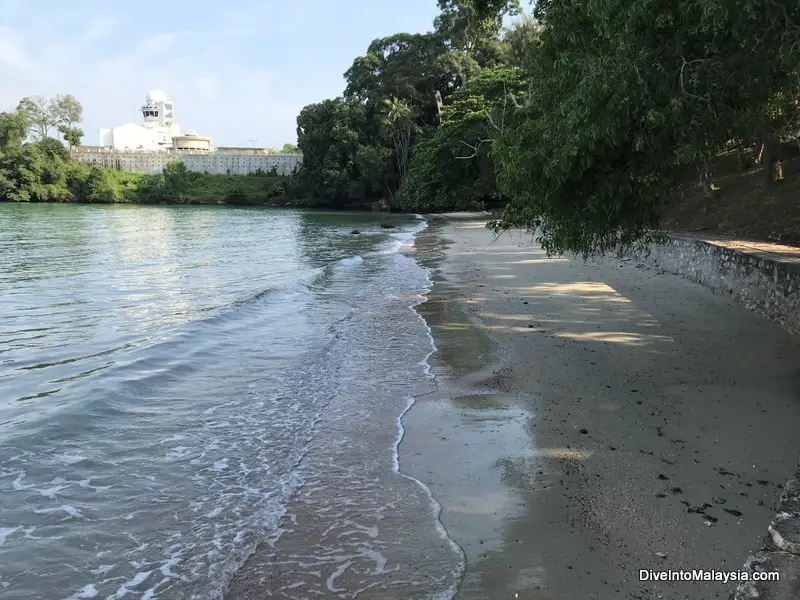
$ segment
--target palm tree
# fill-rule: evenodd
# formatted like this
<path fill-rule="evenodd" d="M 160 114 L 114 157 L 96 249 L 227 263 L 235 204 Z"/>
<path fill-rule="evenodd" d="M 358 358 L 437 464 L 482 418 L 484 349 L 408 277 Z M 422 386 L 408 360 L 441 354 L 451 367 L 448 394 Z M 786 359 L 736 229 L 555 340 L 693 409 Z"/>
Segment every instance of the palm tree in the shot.
<path fill-rule="evenodd" d="M 384 123 L 390 131 L 395 150 L 399 176 L 401 181 L 406 173 L 409 158 L 411 138 L 416 127 L 411 106 L 404 100 L 394 97 L 384 99 L 385 114 Z"/>

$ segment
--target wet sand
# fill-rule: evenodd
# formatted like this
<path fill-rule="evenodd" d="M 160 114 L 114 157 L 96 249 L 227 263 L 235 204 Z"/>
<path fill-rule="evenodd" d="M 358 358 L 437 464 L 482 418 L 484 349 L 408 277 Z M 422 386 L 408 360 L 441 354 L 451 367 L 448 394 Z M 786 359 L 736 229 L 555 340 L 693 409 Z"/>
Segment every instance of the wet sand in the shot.
<path fill-rule="evenodd" d="M 466 554 L 468 564 L 459 599 L 693 599 L 727 598 L 734 586 L 715 583 L 639 581 L 639 569 L 739 569 L 765 533 L 783 483 L 795 467 L 798 455 L 797 426 L 800 420 L 799 343 L 777 325 L 678 277 L 656 273 L 627 260 L 590 263 L 562 258 L 549 259 L 524 234 L 505 235 L 495 242 L 480 220 L 435 220 L 419 241 L 420 254 L 435 271 L 433 293 L 419 309 L 430 325 L 439 351 L 429 361 L 437 378 L 437 391 L 420 399 L 403 421 L 407 432 L 399 450 L 402 470 L 426 483 L 443 507 L 441 521 Z"/>

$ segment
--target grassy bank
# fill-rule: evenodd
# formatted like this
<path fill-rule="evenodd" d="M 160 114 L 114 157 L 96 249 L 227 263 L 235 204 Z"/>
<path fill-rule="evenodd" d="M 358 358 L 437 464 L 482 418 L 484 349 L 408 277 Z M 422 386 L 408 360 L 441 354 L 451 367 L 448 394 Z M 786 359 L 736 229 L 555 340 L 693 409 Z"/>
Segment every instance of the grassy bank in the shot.
<path fill-rule="evenodd" d="M 286 195 L 287 177 L 265 173 L 242 175 L 223 175 L 189 172 L 184 169 L 182 164 L 176 163 L 159 175 L 147 175 L 115 171 L 109 172 L 110 192 L 106 197 L 109 202 L 204 204 L 222 203 L 248 205 L 287 205 L 289 201 Z"/>

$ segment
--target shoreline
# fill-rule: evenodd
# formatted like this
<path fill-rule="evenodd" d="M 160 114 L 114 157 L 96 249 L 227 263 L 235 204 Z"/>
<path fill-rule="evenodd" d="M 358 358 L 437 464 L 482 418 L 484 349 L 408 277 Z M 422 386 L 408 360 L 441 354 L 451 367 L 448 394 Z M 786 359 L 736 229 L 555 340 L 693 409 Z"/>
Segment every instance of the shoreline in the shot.
<path fill-rule="evenodd" d="M 661 275 L 626 264 L 599 264 L 547 257 L 527 242 L 527 236 L 505 235 L 495 242 L 475 215 L 428 218 L 429 227 L 417 238 L 423 263 L 432 270 L 434 284 L 426 302 L 417 307 L 431 328 L 437 349 L 430 362 L 440 384 L 435 397 L 420 399 L 405 418 L 406 436 L 399 450 L 406 472 L 426 483 L 442 506 L 441 522 L 467 555 L 467 570 L 457 598 L 514 597 L 542 600 L 596 598 L 695 598 L 728 597 L 731 584 L 639 582 L 639 569 L 739 569 L 768 526 L 783 483 L 796 464 L 790 425 L 800 416 L 794 397 L 795 368 L 789 357 L 797 354 L 800 344 L 774 324 L 677 276 Z"/>

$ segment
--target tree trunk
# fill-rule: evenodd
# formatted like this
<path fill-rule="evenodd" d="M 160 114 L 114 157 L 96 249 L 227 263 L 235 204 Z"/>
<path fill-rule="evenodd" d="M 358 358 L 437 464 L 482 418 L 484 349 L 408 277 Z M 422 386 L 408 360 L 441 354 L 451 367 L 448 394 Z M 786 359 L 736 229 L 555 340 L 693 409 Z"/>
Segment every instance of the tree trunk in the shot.
<path fill-rule="evenodd" d="M 775 171 L 775 163 L 777 159 L 777 143 L 775 139 L 771 134 L 764 137 L 763 146 L 763 155 L 764 181 L 765 185 L 770 186 L 775 182 L 774 169 Z"/>
<path fill-rule="evenodd" d="M 711 195 L 712 190 L 711 187 L 711 179 L 707 161 L 697 166 L 699 178 L 699 185 L 705 196 L 708 199 Z"/>

